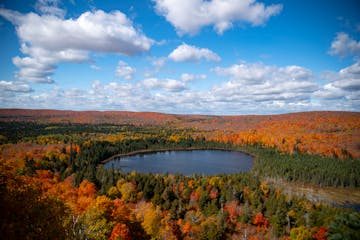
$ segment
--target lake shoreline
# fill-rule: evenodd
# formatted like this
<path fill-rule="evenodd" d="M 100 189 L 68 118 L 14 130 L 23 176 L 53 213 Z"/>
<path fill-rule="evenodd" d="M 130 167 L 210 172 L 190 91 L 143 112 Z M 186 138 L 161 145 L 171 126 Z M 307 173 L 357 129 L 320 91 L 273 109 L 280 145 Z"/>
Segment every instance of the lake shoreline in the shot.
<path fill-rule="evenodd" d="M 250 156 L 253 157 L 253 164 L 256 157 L 256 156 L 250 153 L 236 149 L 226 148 L 209 147 L 209 148 L 203 147 L 205 148 L 198 147 L 190 148 L 192 147 L 188 148 L 172 148 L 152 149 L 146 149 L 138 150 L 127 153 L 123 153 L 114 155 L 102 161 L 101 161 L 100 165 L 103 165 L 117 158 L 126 157 L 135 155 L 140 154 L 154 153 L 158 152 L 175 151 L 187 151 L 206 150 L 212 150 L 225 151 L 229 151 L 240 152 Z"/>

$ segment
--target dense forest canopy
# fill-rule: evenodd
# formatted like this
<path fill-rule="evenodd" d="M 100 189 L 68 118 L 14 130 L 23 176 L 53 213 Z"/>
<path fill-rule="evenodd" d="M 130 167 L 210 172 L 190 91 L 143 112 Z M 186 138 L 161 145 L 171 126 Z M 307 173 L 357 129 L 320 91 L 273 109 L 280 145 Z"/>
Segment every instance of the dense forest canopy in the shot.
<path fill-rule="evenodd" d="M 282 151 L 292 153 L 295 149 L 305 153 L 341 157 L 339 158 L 351 156 L 356 158 L 360 157 L 360 112 L 309 112 L 273 115 L 233 116 L 177 115 L 173 114 L 112 111 L 79 111 L 35 110 L 11 109 L 0 109 L 0 122 L 23 122 L 40 124 L 97 124 L 143 126 L 158 126 L 186 130 L 192 129 L 202 133 L 208 139 L 239 144 L 250 144 L 259 143 L 268 147 L 275 147 Z M 75 131 L 79 131 L 77 127 L 73 127 Z M 2 131 L 9 128 L 3 127 Z"/>
<path fill-rule="evenodd" d="M 315 112 L 268 116 L 192 116 L 149 113 L 113 112 L 82 112 L 39 110 L 0 110 L 0 159 L 0 225 L 0 238 L 5 239 L 268 239 L 360 239 L 360 214 L 351 208 L 346 209 L 338 206 L 342 203 L 360 204 L 360 162 L 359 158 L 360 114 L 348 112 Z M 124 154 L 140 150 L 175 149 L 192 149 L 224 149 L 245 151 L 255 157 L 254 167 L 250 172 L 215 176 L 127 173 L 102 167 L 103 161 L 117 154 Z M 310 199 L 306 193 L 302 196 L 286 194 L 275 182 L 282 181 L 294 184 L 307 184 L 319 189 L 346 192 L 341 203 L 330 200 L 318 202 Z M 355 196 L 355 201 L 345 196 L 350 193 Z"/>

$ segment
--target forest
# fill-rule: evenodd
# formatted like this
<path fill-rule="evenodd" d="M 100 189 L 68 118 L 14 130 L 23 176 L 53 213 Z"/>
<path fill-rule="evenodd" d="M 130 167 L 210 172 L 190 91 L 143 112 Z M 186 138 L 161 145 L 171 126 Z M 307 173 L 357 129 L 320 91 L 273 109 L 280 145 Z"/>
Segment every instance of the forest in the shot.
<path fill-rule="evenodd" d="M 360 115 L 353 113 L 334 113 L 324 112 L 324 118 L 319 117 L 321 112 L 283 116 L 247 116 L 243 119 L 238 117 L 178 116 L 150 113 L 111 113 L 112 118 L 106 118 L 106 113 L 86 115 L 82 112 L 65 113 L 61 112 L 33 112 L 29 110 L 22 113 L 15 111 L 0 112 L 1 147 L 0 166 L 0 239 L 360 239 L 360 213 L 351 208 L 345 208 L 322 202 L 315 202 L 303 197 L 291 196 L 267 182 L 266 178 L 279 179 L 290 182 L 348 189 L 358 193 L 360 185 L 359 135 L 360 125 Z M 144 174 L 136 172 L 126 174 L 114 169 L 106 170 L 101 163 L 115 155 L 148 149 L 191 149 L 223 149 L 243 151 L 254 156 L 254 168 L 245 173 L 209 176 L 199 175 Z M 308 124 L 307 118 L 317 119 Z M 284 130 L 278 134 L 281 125 Z"/>

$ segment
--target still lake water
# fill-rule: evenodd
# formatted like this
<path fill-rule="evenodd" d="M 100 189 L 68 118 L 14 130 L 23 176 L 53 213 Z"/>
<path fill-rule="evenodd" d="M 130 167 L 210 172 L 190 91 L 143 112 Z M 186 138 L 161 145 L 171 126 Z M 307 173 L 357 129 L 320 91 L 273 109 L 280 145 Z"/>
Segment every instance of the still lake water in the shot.
<path fill-rule="evenodd" d="M 253 164 L 253 157 L 245 153 L 233 151 L 213 150 L 191 150 L 189 151 L 163 151 L 151 153 L 143 153 L 117 158 L 105 164 L 105 168 L 110 169 L 113 164 L 114 169 L 118 169 L 126 173 L 134 171 L 145 173 L 159 173 L 163 174 L 167 173 L 174 174 L 178 173 L 186 175 L 198 174 L 211 175 L 226 173 L 226 174 L 250 171 Z"/>

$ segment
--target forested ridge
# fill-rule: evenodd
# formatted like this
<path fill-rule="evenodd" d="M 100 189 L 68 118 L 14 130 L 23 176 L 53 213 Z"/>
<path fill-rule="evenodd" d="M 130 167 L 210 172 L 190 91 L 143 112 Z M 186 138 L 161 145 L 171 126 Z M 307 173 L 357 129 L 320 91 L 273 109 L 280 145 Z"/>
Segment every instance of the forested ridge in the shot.
<path fill-rule="evenodd" d="M 173 127 L 168 117 L 164 125 L 150 124 L 151 125 L 120 123 L 87 123 L 20 121 L 0 121 L 1 136 L 0 187 L 1 225 L 0 238 L 5 239 L 271 239 L 360 239 L 360 214 L 351 209 L 335 208 L 322 203 L 314 203 L 302 198 L 287 196 L 270 184 L 263 181 L 264 177 L 278 178 L 288 181 L 305 182 L 320 186 L 333 186 L 358 189 L 360 184 L 360 160 L 345 147 L 340 154 L 309 154 L 301 146 L 306 143 L 306 138 L 298 139 L 295 145 L 287 149 L 257 139 L 262 130 L 255 131 L 252 136 L 225 130 L 190 127 Z M 245 151 L 255 156 L 254 168 L 249 173 L 209 176 L 192 176 L 131 173 L 126 174 L 114 169 L 107 170 L 102 167 L 102 161 L 114 155 L 148 149 L 184 149 L 188 148 L 209 149 L 216 148 Z M 344 131 L 357 136 L 357 124 L 351 123 Z M 282 144 L 290 142 L 290 138 L 285 138 Z"/>
<path fill-rule="evenodd" d="M 0 122 L 4 123 L 19 122 L 26 122 L 23 126 L 33 123 L 38 124 L 59 124 L 80 126 L 101 125 L 110 125 L 117 126 L 121 125 L 155 127 L 186 130 L 191 129 L 202 133 L 209 140 L 229 142 L 240 145 L 259 143 L 268 147 L 274 147 L 281 151 L 291 153 L 296 150 L 305 153 L 332 157 L 345 158 L 350 156 L 356 158 L 360 158 L 360 112 L 352 112 L 327 111 L 319 112 L 308 112 L 272 115 L 226 116 L 186 115 L 145 112 L 106 111 L 102 112 L 88 111 L 31 110 L 20 109 L 0 109 Z"/>

